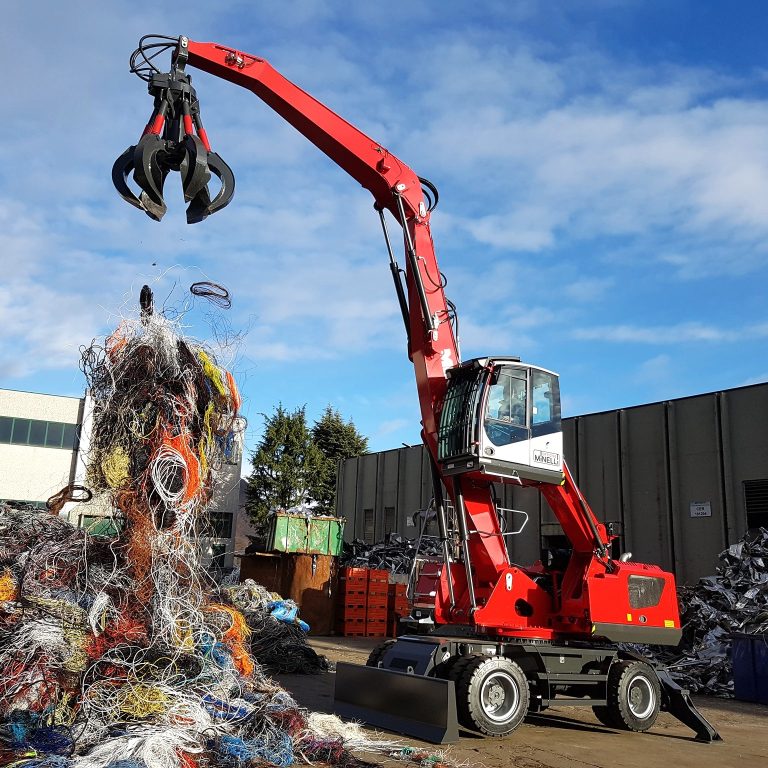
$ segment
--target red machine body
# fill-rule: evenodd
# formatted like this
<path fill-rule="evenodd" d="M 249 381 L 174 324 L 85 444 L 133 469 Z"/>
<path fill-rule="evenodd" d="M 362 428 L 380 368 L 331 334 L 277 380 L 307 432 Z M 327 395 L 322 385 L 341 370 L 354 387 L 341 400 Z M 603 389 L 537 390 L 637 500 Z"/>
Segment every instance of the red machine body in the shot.
<path fill-rule="evenodd" d="M 549 640 L 566 638 L 678 642 L 680 629 L 673 576 L 653 566 L 611 559 L 609 552 L 612 538 L 590 509 L 556 449 L 545 454 L 553 465 L 537 469 L 523 465 L 511 472 L 477 463 L 447 461 L 440 451 L 441 417 L 451 374 L 463 364 L 451 321 L 454 310 L 445 296 L 430 229 L 431 200 L 425 197 L 420 177 L 400 159 L 279 73 L 266 60 L 220 44 L 197 42 L 183 38 L 165 38 L 134 53 L 131 67 L 148 82 L 156 104 L 141 140 L 118 160 L 112 174 L 119 191 L 128 201 L 158 219 L 166 212 L 161 189 L 169 169 L 182 172 L 190 222 L 198 221 L 228 203 L 234 190 L 234 179 L 227 165 L 214 153 L 202 123 L 198 101 L 185 67 L 195 67 L 253 92 L 372 194 L 386 233 L 385 210 L 402 226 L 406 258 L 404 288 L 390 247 L 390 260 L 409 339 L 409 358 L 413 362 L 421 411 L 422 437 L 432 457 L 434 467 L 454 503 L 458 518 L 457 540 L 450 542 L 443 522 L 444 563 L 423 568 L 416 593 L 430 596 L 437 625 L 473 625 L 484 634 Z M 511 564 L 491 486 L 499 481 L 538 488 L 553 511 L 572 547 L 572 554 L 562 570 L 539 563 L 527 568 Z M 172 50 L 172 73 L 161 73 L 152 63 L 151 48 Z M 212 202 L 206 186 L 211 170 L 222 180 L 222 189 Z M 126 188 L 125 177 L 132 168 L 143 191 L 138 199 Z M 486 363 L 482 378 L 487 389 L 494 366 L 501 370 L 515 358 Z M 560 432 L 558 389 L 557 422 L 551 431 Z M 464 452 L 479 451 L 477 439 Z M 143 75 L 136 63 L 148 65 Z"/>
<path fill-rule="evenodd" d="M 198 222 L 230 203 L 235 179 L 225 162 L 212 150 L 186 66 L 192 66 L 252 91 L 372 194 L 381 220 L 415 374 L 421 412 L 422 438 L 432 458 L 436 509 L 443 549 L 442 561 L 425 561 L 414 589 L 412 618 L 433 628 L 427 635 L 405 636 L 375 648 L 365 667 L 338 663 L 334 706 L 339 714 L 437 742 L 458 739 L 457 722 L 490 735 L 505 735 L 518 726 L 530 709 L 543 710 L 552 704 L 591 705 L 600 723 L 640 731 L 651 728 L 661 707 L 671 712 L 707 742 L 720 738 L 669 676 L 613 642 L 677 644 L 681 634 L 674 577 L 656 566 L 632 562 L 630 554 L 612 557 L 613 536 L 592 512 L 563 460 L 558 376 L 509 356 L 462 361 L 453 324 L 456 309 L 446 297 L 430 231 L 430 213 L 437 201 L 437 190 L 393 154 L 284 77 L 261 58 L 222 45 L 160 36 L 145 36 L 131 58 L 131 70 L 147 82 L 156 102 L 143 136 L 117 159 L 111 175 L 123 199 L 158 220 L 166 213 L 162 187 L 170 170 L 181 172 L 189 223 Z M 506 483 L 537 489 L 555 514 L 571 547 L 565 555 L 525 567 L 509 561 L 503 510 L 496 507 L 493 484 Z M 385 217 L 387 210 L 402 228 L 406 264 L 401 270 L 393 254 Z M 163 51 L 171 51 L 173 69 L 165 74 L 152 62 Z M 222 182 L 217 195 L 210 195 L 207 185 L 212 173 Z M 454 504 L 453 525 L 443 502 L 443 487 Z M 126 183 L 131 171 L 142 192 L 137 196 Z"/>

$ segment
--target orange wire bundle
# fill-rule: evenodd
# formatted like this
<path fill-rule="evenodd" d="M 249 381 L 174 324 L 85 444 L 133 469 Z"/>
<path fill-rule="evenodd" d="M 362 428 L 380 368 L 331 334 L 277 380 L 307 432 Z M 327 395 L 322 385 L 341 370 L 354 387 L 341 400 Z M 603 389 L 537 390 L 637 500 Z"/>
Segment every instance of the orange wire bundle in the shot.
<path fill-rule="evenodd" d="M 244 676 L 250 676 L 254 671 L 255 665 L 247 647 L 247 640 L 251 632 L 242 613 L 232 607 L 217 603 L 211 603 L 205 607 L 205 611 L 211 613 L 221 613 L 227 615 L 230 620 L 230 626 L 222 635 L 222 641 L 230 650 L 235 668 Z"/>

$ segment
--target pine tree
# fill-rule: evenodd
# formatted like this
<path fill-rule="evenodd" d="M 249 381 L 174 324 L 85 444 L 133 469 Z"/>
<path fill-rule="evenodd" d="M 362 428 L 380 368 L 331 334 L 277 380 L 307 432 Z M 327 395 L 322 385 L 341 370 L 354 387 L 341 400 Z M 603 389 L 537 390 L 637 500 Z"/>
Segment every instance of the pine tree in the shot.
<path fill-rule="evenodd" d="M 360 434 L 352 421 L 345 422 L 338 411 L 328 405 L 320 418 L 312 427 L 312 439 L 322 455 L 321 466 L 311 492 L 320 510 L 327 514 L 333 514 L 335 510 L 337 469 L 340 460 L 360 455 L 368 452 L 368 439 Z"/>
<path fill-rule="evenodd" d="M 257 526 L 263 525 L 270 511 L 281 508 L 287 509 L 309 502 L 314 498 L 311 490 L 317 482 L 318 475 L 323 469 L 324 457 L 313 441 L 311 433 L 306 423 L 305 406 L 289 412 L 280 403 L 271 416 L 263 414 L 265 428 L 262 438 L 252 456 L 253 471 L 248 480 L 246 509 L 253 523 Z"/>

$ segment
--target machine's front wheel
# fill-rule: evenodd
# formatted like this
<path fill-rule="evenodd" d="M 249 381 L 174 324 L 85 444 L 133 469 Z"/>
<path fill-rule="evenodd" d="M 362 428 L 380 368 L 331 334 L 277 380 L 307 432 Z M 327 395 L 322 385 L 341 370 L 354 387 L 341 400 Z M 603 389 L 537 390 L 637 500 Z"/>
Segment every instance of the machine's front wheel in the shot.
<path fill-rule="evenodd" d="M 641 732 L 646 731 L 652 727 L 656 720 L 660 709 L 660 685 L 657 675 L 648 664 L 638 661 L 614 662 L 609 672 L 608 681 L 608 706 L 598 714 L 595 707 L 595 713 L 600 721 L 618 728 Z M 605 715 L 606 721 L 600 716 Z"/>
<path fill-rule="evenodd" d="M 374 647 L 374 648 L 370 653 L 365 666 L 377 667 L 390 647 L 396 642 L 394 639 L 389 639 Z"/>
<path fill-rule="evenodd" d="M 608 727 L 615 728 L 621 726 L 617 724 L 612 716 L 611 711 L 608 706 L 596 706 L 592 707 L 594 715 L 600 723 Z"/>
<path fill-rule="evenodd" d="M 474 729 L 493 736 L 504 736 L 513 731 L 523 720 L 527 714 L 530 698 L 527 679 L 517 663 L 504 657 L 492 657 L 476 656 L 464 667 L 456 684 L 457 707 L 460 722 L 467 728 Z"/>

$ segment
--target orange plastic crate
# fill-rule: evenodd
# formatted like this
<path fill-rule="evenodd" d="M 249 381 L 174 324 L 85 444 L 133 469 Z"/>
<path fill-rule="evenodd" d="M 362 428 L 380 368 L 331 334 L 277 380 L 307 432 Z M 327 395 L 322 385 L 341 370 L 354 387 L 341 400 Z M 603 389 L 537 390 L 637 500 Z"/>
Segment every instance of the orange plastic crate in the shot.
<path fill-rule="evenodd" d="M 337 600 L 337 605 L 340 607 L 353 608 L 358 607 L 363 609 L 368 605 L 367 596 L 363 593 L 360 594 L 340 595 Z"/>
<path fill-rule="evenodd" d="M 366 623 L 366 636 L 371 637 L 382 637 L 386 636 L 387 628 L 387 618 L 379 619 L 368 620 Z"/>
<path fill-rule="evenodd" d="M 340 576 L 342 579 L 359 578 L 367 581 L 369 569 L 358 567 L 343 567 L 340 572 Z"/>
<path fill-rule="evenodd" d="M 367 598 L 367 584 L 342 585 L 338 592 L 338 599 L 343 602 L 348 602 L 352 600 L 359 599 L 364 603 Z"/>
<path fill-rule="evenodd" d="M 337 621 L 336 626 L 336 633 L 345 636 L 358 636 L 362 637 L 367 636 L 367 624 L 365 618 L 352 618 L 342 621 Z"/>
<path fill-rule="evenodd" d="M 337 621 L 346 621 L 352 619 L 361 619 L 365 620 L 367 613 L 366 606 L 337 606 L 336 615 Z"/>
<path fill-rule="evenodd" d="M 388 604 L 385 596 L 379 595 L 370 595 L 369 593 L 366 603 L 368 609 L 382 609 L 386 611 Z"/>
<path fill-rule="evenodd" d="M 346 567 L 341 569 L 339 579 L 339 586 L 342 591 L 366 591 L 368 582 L 368 570 L 363 568 Z"/>
<path fill-rule="evenodd" d="M 388 586 L 389 576 L 389 571 L 382 569 L 369 569 L 368 574 L 368 578 L 369 582 L 376 583 L 382 583 Z"/>
<path fill-rule="evenodd" d="M 367 580 L 356 578 L 350 578 L 348 579 L 341 579 L 339 582 L 339 592 L 343 594 L 358 593 L 366 593 L 368 588 L 368 584 Z"/>

